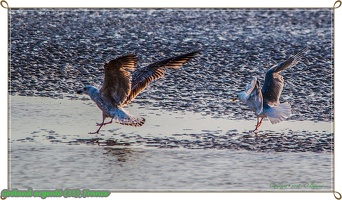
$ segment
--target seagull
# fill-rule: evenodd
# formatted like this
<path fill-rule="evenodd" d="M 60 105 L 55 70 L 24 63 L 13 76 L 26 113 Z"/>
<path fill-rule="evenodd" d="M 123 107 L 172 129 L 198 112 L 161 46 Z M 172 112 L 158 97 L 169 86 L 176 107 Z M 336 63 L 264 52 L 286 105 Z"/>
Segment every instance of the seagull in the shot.
<path fill-rule="evenodd" d="M 256 132 L 260 126 L 264 118 L 267 117 L 272 124 L 278 123 L 286 119 L 290 116 L 291 112 L 291 106 L 288 102 L 280 103 L 279 99 L 284 85 L 284 79 L 279 73 L 284 70 L 291 67 L 295 66 L 303 56 L 303 55 L 310 47 L 305 47 L 296 54 L 290 57 L 285 61 L 275 65 L 268 69 L 266 73 L 263 87 L 261 88 L 260 84 L 256 77 L 253 77 L 252 81 L 245 86 L 245 91 L 238 93 L 236 97 L 231 101 L 239 100 L 247 104 L 248 107 L 253 111 L 254 111 L 257 117 L 257 122 L 256 127 L 253 132 Z"/>
<path fill-rule="evenodd" d="M 104 79 L 102 87 L 99 89 L 93 86 L 87 85 L 81 90 L 77 91 L 77 94 L 87 94 L 96 104 L 102 112 L 102 122 L 95 124 L 100 127 L 94 132 L 88 134 L 98 134 L 100 130 L 103 126 L 112 123 L 114 121 L 119 124 L 138 127 L 144 125 L 145 119 L 141 117 L 135 117 L 129 114 L 123 107 L 127 105 L 141 92 L 153 81 L 163 77 L 166 69 L 178 69 L 186 62 L 195 57 L 200 51 L 192 52 L 158 61 L 136 71 L 131 76 L 131 72 L 136 69 L 137 60 L 138 60 L 136 56 L 132 54 L 125 55 L 112 60 L 104 65 Z M 111 121 L 105 123 L 105 118 L 111 118 Z"/>

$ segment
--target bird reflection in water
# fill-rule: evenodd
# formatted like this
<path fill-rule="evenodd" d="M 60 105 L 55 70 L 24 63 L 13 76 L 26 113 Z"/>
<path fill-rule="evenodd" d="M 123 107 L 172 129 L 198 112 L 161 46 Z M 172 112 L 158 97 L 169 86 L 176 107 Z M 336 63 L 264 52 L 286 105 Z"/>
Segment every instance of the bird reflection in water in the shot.
<path fill-rule="evenodd" d="M 122 162 L 126 162 L 128 157 L 133 153 L 133 150 L 129 148 L 126 147 L 122 148 L 105 147 L 104 150 L 104 155 L 113 156 L 118 160 L 116 161 Z"/>

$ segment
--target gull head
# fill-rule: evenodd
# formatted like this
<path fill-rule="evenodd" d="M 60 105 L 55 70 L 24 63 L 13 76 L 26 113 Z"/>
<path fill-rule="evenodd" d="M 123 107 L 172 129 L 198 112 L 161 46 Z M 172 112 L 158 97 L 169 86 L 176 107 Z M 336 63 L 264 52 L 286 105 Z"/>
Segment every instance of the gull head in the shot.
<path fill-rule="evenodd" d="M 88 86 L 86 86 L 81 90 L 77 91 L 77 94 L 83 94 L 83 93 L 88 95 L 91 96 L 99 91 L 98 90 L 98 89 L 92 86 L 86 85 Z"/>

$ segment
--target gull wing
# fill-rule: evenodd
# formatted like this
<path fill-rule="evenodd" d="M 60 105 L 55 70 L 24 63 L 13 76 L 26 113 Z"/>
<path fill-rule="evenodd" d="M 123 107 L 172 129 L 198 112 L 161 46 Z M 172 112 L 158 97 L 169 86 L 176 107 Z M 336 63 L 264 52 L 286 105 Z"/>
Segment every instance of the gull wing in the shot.
<path fill-rule="evenodd" d="M 263 110 L 263 98 L 260 86 L 260 84 L 256 77 L 253 77 L 252 81 L 248 84 L 246 85 L 245 90 L 245 91 L 239 93 L 238 96 L 239 100 L 240 100 L 248 105 L 248 107 L 249 107 L 258 114 L 260 114 Z"/>
<path fill-rule="evenodd" d="M 296 54 L 287 59 L 287 60 L 272 67 L 266 72 L 265 81 L 262 90 L 262 92 L 264 100 L 268 105 L 273 106 L 280 104 L 279 100 L 281 93 L 283 89 L 284 81 L 283 77 L 278 73 L 288 68 L 292 67 L 297 64 L 304 54 L 309 48 L 310 47 L 305 47 Z"/>
<path fill-rule="evenodd" d="M 263 98 L 261 90 L 260 83 L 257 79 L 258 78 L 254 77 L 251 82 L 251 83 L 246 86 L 245 94 L 243 95 L 247 104 L 252 110 L 256 112 L 256 114 L 260 114 L 263 110 Z"/>
<path fill-rule="evenodd" d="M 252 93 L 256 88 L 257 83 L 258 81 L 256 77 L 253 77 L 252 81 L 248 84 L 246 85 L 244 93 L 245 93 L 245 95 L 246 101 Z"/>
<path fill-rule="evenodd" d="M 260 83 L 257 79 L 255 86 L 255 88 L 251 94 L 251 97 L 250 97 L 253 101 L 255 103 L 253 103 L 255 107 L 255 111 L 257 115 L 261 114 L 263 111 L 263 97 L 260 85 Z"/>
<path fill-rule="evenodd" d="M 100 90 L 101 94 L 115 106 L 121 105 L 127 98 L 129 94 L 131 89 L 131 85 L 130 81 L 131 71 L 135 70 L 137 61 L 136 55 L 125 55 L 110 61 L 104 65 L 104 81 L 102 86 Z"/>
<path fill-rule="evenodd" d="M 185 63 L 194 57 L 196 57 L 194 56 L 200 52 L 201 51 L 195 51 L 193 52 L 174 57 L 166 59 L 156 62 L 138 70 L 133 74 L 132 81 L 132 88 L 130 93 L 126 100 L 125 104 L 127 104 L 131 101 L 142 91 L 153 81 L 161 78 L 164 76 L 165 70 L 170 68 L 177 69 L 179 68 Z"/>

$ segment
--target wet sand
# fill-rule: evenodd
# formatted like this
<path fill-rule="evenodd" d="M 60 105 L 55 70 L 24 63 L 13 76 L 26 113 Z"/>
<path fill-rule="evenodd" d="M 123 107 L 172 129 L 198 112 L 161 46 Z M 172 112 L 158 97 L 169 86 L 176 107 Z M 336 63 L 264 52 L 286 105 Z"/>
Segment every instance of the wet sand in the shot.
<path fill-rule="evenodd" d="M 273 125 L 266 119 L 257 135 L 251 131 L 255 126 L 255 121 L 243 121 L 212 117 L 184 111 L 176 112 L 165 111 L 155 107 L 144 107 L 134 103 L 126 109 L 132 114 L 146 118 L 146 123 L 141 127 L 131 127 L 113 123 L 104 127 L 98 135 L 87 134 L 96 130 L 96 122 L 102 119 L 101 112 L 91 100 L 71 100 L 36 97 L 29 97 L 11 96 L 11 119 L 10 128 L 12 133 L 10 137 L 12 141 L 26 141 L 49 143 L 65 143 L 70 145 L 84 143 L 106 145 L 122 145 L 145 146 L 163 148 L 173 148 L 204 149 L 208 148 L 242 150 L 269 152 L 333 152 L 333 140 L 332 123 L 324 122 L 298 121 L 287 121 Z"/>
<path fill-rule="evenodd" d="M 35 189 L 49 189 L 57 187 L 71 187 L 101 189 L 108 189 L 112 191 L 272 191 L 284 191 L 282 189 L 270 187 L 270 183 L 313 184 L 322 186 L 318 188 L 287 188 L 288 191 L 329 191 L 332 187 L 332 124 L 327 122 L 287 121 L 275 126 L 265 121 L 258 136 L 248 130 L 254 127 L 254 121 L 238 121 L 214 118 L 193 113 L 164 111 L 154 107 L 142 107 L 134 103 L 127 109 L 133 114 L 146 117 L 146 124 L 138 128 L 114 124 L 108 125 L 96 136 L 87 133 L 96 129 L 95 123 L 102 117 L 97 107 L 89 100 L 54 99 L 45 97 L 31 97 L 11 96 L 10 114 L 10 188 L 25 188 L 29 186 Z M 46 180 L 54 180 L 51 186 Z"/>

